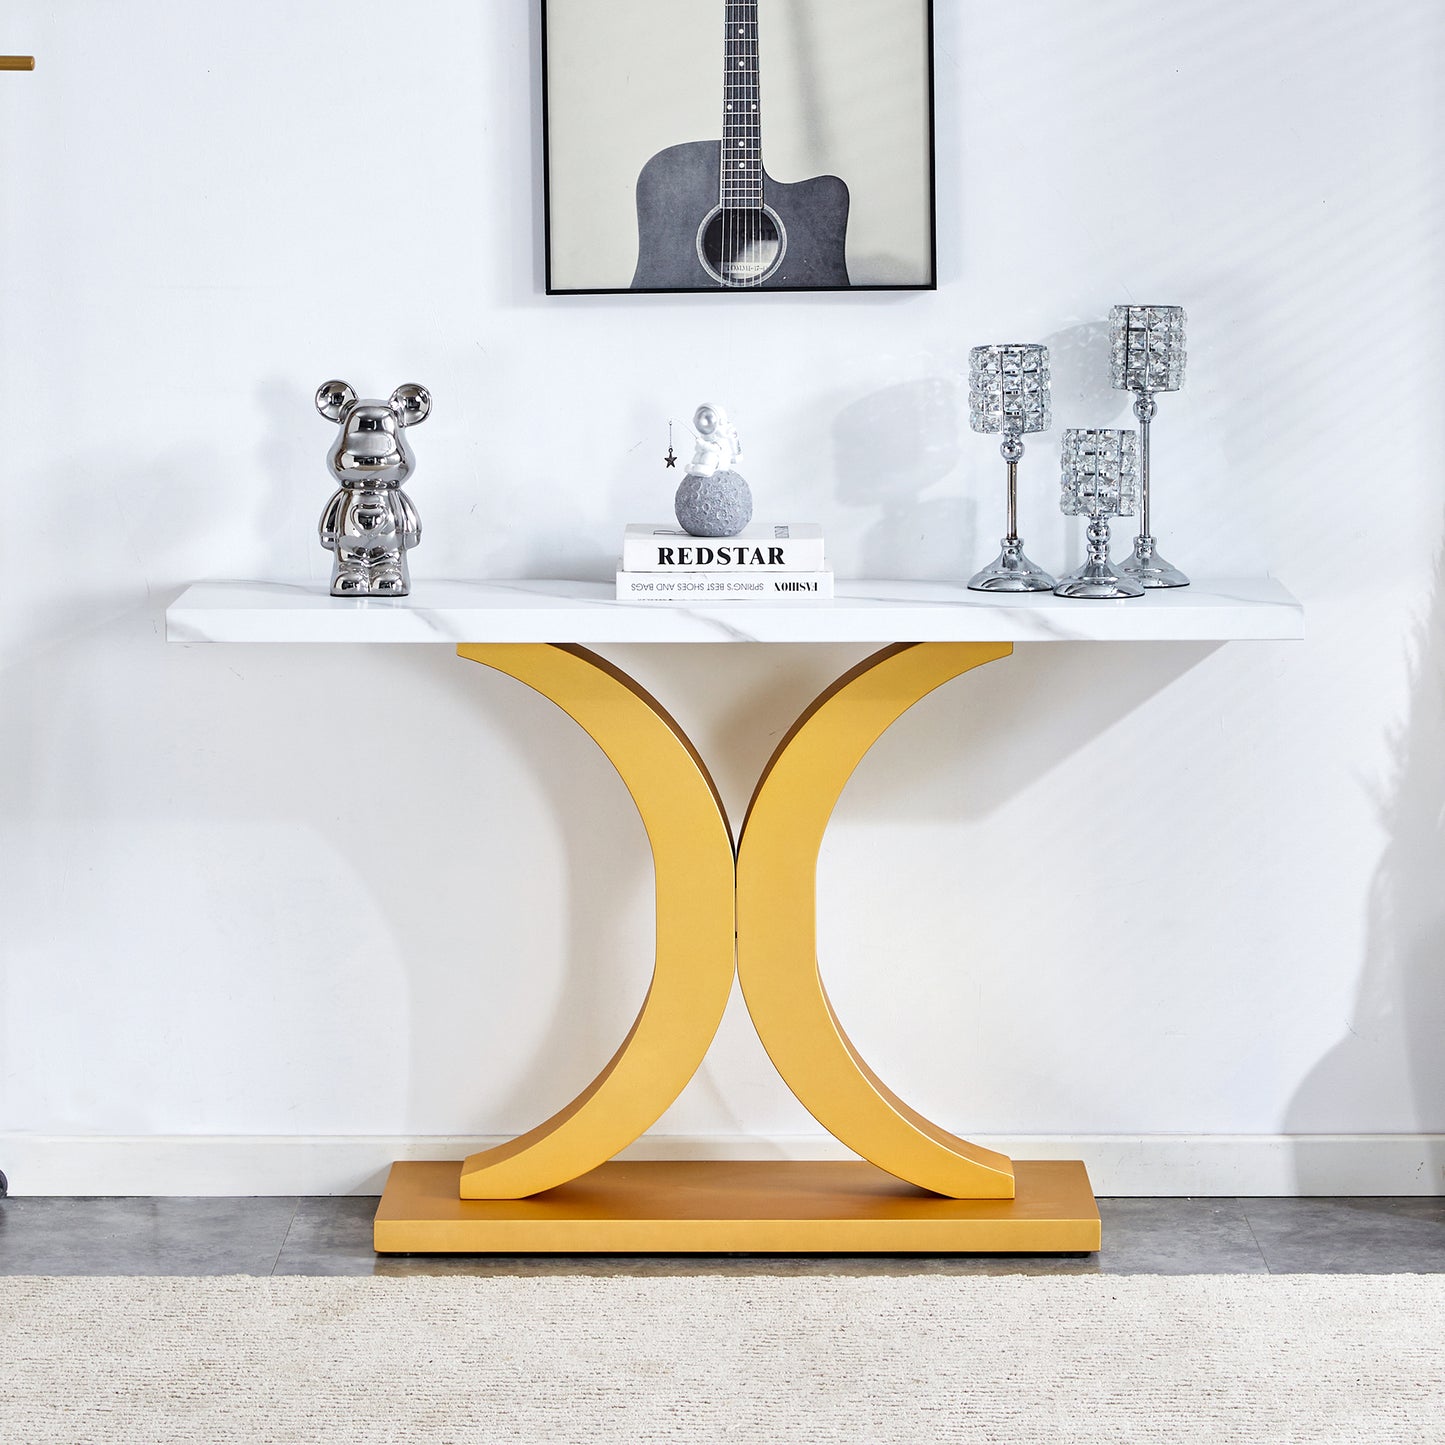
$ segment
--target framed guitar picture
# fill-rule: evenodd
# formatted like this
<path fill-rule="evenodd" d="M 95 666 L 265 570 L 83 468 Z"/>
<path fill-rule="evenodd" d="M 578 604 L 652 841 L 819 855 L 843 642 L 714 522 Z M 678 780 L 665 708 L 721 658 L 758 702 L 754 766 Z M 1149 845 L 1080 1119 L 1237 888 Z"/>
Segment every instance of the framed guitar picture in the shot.
<path fill-rule="evenodd" d="M 931 0 L 542 0 L 547 293 L 931 289 L 936 285 Z"/>

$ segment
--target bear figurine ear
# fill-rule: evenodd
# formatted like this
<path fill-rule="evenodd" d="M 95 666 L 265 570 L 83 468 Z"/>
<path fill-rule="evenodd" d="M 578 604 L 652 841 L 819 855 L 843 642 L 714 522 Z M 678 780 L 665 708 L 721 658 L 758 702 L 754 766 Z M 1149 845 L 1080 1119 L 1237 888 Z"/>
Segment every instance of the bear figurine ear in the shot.
<path fill-rule="evenodd" d="M 431 409 L 431 395 L 425 387 L 415 383 L 408 383 L 400 386 L 394 391 L 390 399 L 390 405 L 398 414 L 399 424 L 403 426 L 418 424 L 426 419 Z"/>
<path fill-rule="evenodd" d="M 357 402 L 357 393 L 347 382 L 333 379 L 323 383 L 316 393 L 315 404 L 319 413 L 328 420 L 339 423 L 347 412 Z"/>

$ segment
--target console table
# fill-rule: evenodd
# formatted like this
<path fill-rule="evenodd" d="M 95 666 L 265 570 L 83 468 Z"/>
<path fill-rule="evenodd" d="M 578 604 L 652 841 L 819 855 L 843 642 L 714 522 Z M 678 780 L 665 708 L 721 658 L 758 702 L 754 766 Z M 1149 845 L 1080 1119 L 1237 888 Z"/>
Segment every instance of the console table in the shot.
<path fill-rule="evenodd" d="M 375 1220 L 377 1252 L 1088 1252 L 1100 1247 L 1100 1217 L 1081 1161 L 1016 1161 L 952 1135 L 899 1100 L 856 1050 L 831 1007 L 815 954 L 815 871 L 825 829 L 845 782 L 876 739 L 913 703 L 951 679 L 1010 654 L 1015 643 L 1296 639 L 1302 636 L 1302 607 L 1272 579 L 1204 582 L 1127 601 L 1079 602 L 1038 595 L 971 594 L 960 583 L 838 582 L 836 600 L 804 603 L 637 604 L 613 601 L 611 584 L 562 581 L 420 582 L 405 599 L 330 599 L 322 585 L 210 581 L 191 585 L 166 612 L 170 642 L 456 643 L 459 656 L 512 675 L 559 705 L 591 735 L 613 763 L 641 813 L 656 866 L 656 952 L 653 979 L 638 1017 L 613 1058 L 571 1103 L 518 1138 L 460 1161 L 395 1163 Z M 765 767 L 736 840 L 703 759 L 664 708 L 626 675 L 583 643 L 886 643 L 826 689 L 800 716 Z M 659 1119 L 704 1059 L 737 976 L 755 1027 L 780 1075 L 803 1104 L 860 1162 L 618 1162 L 612 1158 Z"/>

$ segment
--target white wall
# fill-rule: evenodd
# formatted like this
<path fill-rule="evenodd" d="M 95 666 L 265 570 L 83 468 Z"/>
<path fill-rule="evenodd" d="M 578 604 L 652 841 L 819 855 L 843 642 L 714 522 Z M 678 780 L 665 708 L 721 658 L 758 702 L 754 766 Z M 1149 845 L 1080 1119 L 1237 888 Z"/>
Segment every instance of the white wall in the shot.
<path fill-rule="evenodd" d="M 434 0 L 426 6 L 14 0 L 0 44 L 39 56 L 35 74 L 0 76 L 0 394 L 9 398 L 0 690 L 0 1161 L 17 1191 L 364 1188 L 393 1150 L 522 1130 L 562 1102 L 610 1055 L 640 999 L 649 966 L 650 861 L 631 803 L 595 747 L 545 701 L 438 648 L 165 646 L 162 609 L 194 577 L 326 577 L 313 525 L 329 489 L 313 388 L 335 374 L 372 393 L 415 378 L 434 389 L 435 415 L 417 434 L 420 576 L 607 576 L 623 521 L 667 515 L 666 421 L 714 398 L 743 422 L 754 489 L 769 515 L 824 519 L 840 575 L 964 576 L 993 547 L 1002 520 L 997 448 L 967 433 L 960 373 L 971 343 L 1037 337 L 1055 348 L 1056 425 L 1126 423 L 1128 398 L 1107 390 L 1101 317 L 1123 299 L 1184 303 L 1192 321 L 1187 389 L 1163 400 L 1156 436 L 1157 523 L 1173 560 L 1199 576 L 1275 573 L 1308 604 L 1307 643 L 1034 647 L 932 695 L 880 742 L 844 795 L 821 862 L 822 943 L 837 1007 L 866 1055 L 903 1096 L 960 1133 L 1075 1139 L 1104 1189 L 1441 1188 L 1445 1155 L 1445 897 L 1441 397 L 1445 383 L 1438 89 L 1445 11 L 1435 0 L 1173 0 L 939 0 L 936 20 L 940 291 L 889 296 L 550 298 L 541 295 L 538 20 L 524 0 Z M 615 649 L 695 733 L 735 809 L 794 712 L 858 654 L 847 649 Z M 783 1153 L 817 1136 L 734 1009 L 706 1067 L 658 1129 L 696 1151 L 759 1135 Z M 1041 561 L 1072 564 L 1080 540 L 1050 509 L 1057 431 L 1025 461 L 1024 530 Z"/>

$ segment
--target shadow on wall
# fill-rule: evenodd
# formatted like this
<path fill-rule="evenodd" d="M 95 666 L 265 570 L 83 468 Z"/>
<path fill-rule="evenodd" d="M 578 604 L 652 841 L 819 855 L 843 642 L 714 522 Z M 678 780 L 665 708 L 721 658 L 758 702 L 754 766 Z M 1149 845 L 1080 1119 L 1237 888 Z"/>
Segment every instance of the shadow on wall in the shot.
<path fill-rule="evenodd" d="M 1294 1095 L 1285 1124 L 1290 1133 L 1339 1132 L 1342 1110 L 1348 1119 L 1350 1101 L 1367 1081 L 1413 1101 L 1413 1116 L 1401 1124 L 1406 1131 L 1445 1132 L 1445 895 L 1445 763 L 1439 742 L 1445 734 L 1445 552 L 1438 553 L 1431 602 L 1409 636 L 1410 709 L 1389 738 L 1392 774 L 1373 789 L 1380 822 L 1388 840 L 1371 883 L 1364 962 L 1349 1033 L 1313 1069 Z M 1436 1142 L 1425 1155 L 1420 1192 L 1445 1193 L 1445 1148 Z M 1308 1143 L 1297 1152 L 1296 1169 L 1300 1192 L 1313 1192 Z"/>
<path fill-rule="evenodd" d="M 883 514 L 863 534 L 856 554 L 858 568 L 864 577 L 965 578 L 974 570 L 967 564 L 974 551 L 975 502 L 952 494 L 925 499 L 922 495 L 948 478 L 960 461 L 966 400 L 962 385 L 955 379 L 935 378 L 899 384 L 862 398 L 840 411 L 834 425 L 834 448 L 839 500 L 851 507 L 880 506 Z"/>
<path fill-rule="evenodd" d="M 551 1013 L 541 1028 L 541 1041 L 521 1072 L 491 1086 L 506 1124 L 522 1119 L 522 1130 L 538 1125 L 579 1094 L 613 1055 L 644 1002 L 654 939 L 629 950 L 623 902 L 654 897 L 654 875 L 644 829 L 621 779 L 594 741 L 554 704 L 524 684 L 484 666 L 449 656 L 445 681 L 502 733 L 543 789 L 562 841 L 565 860 L 550 904 L 565 923 L 562 985 L 553 997 Z M 499 1132 L 494 1119 L 478 1121 L 478 1132 Z M 490 1075 L 485 1058 L 476 1058 L 479 1082 Z M 483 909 L 488 913 L 505 899 L 483 897 Z M 526 958 L 506 959 L 504 966 L 526 968 Z M 488 826 L 505 827 L 507 819 L 491 818 Z M 479 958 L 484 973 L 498 962 Z M 620 1007 L 618 984 L 631 1001 Z M 559 760 L 557 744 L 565 735 L 565 748 Z M 495 691 L 501 695 L 490 703 L 483 694 Z"/>
<path fill-rule="evenodd" d="M 0 742 L 12 764 L 0 778 L 0 814 L 13 841 L 9 943 L 14 976 L 47 977 L 99 1053 L 57 1112 L 74 1131 L 248 1132 L 250 1119 L 288 1110 L 302 1132 L 345 1132 L 347 1119 L 366 1118 L 369 1131 L 488 1132 L 527 1127 L 576 1092 L 613 1052 L 646 991 L 647 941 L 630 942 L 648 916 L 652 874 L 641 824 L 614 771 L 559 709 L 490 670 L 460 662 L 449 647 L 167 647 L 161 610 L 174 593 L 137 605 L 133 595 L 89 598 L 92 623 L 8 666 L 0 696 Z M 227 1021 L 203 1047 L 190 1039 L 169 1063 L 155 1040 L 219 1008 Z M 207 1059 L 188 1095 L 162 1087 L 191 1051 Z M 535 979 L 547 939 L 555 940 L 558 978 Z M 475 1092 L 457 1099 L 457 1076 L 475 1079 Z M 517 760 L 505 777 L 494 774 L 497 756 Z M 257 1084 L 258 1059 L 279 1061 Z M 177 1106 L 151 1122 L 154 1100 Z M 96 939 L 112 939 L 97 964 Z"/>
<path fill-rule="evenodd" d="M 1110 350 L 1110 327 L 1107 321 L 1092 321 L 1063 329 L 1044 338 L 1049 354 L 1055 431 L 1071 427 L 1135 426 L 1129 406 L 1129 393 L 1112 389 L 1108 361 Z"/>
<path fill-rule="evenodd" d="M 924 698 L 879 739 L 847 784 L 842 804 L 851 820 L 905 818 L 916 823 L 978 822 L 1003 812 L 1050 771 L 1059 767 L 1222 647 L 1221 643 L 1054 644 L 1020 647 L 1010 656 L 974 670 Z"/>

